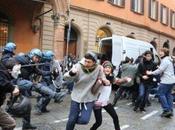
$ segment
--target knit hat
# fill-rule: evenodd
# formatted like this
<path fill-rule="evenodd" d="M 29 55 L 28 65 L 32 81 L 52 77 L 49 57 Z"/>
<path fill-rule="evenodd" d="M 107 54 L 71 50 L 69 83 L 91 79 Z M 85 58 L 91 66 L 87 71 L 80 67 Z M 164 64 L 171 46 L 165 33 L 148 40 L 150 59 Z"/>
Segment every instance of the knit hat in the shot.
<path fill-rule="evenodd" d="M 109 61 L 104 61 L 102 65 L 104 68 L 108 66 L 112 68 L 113 70 L 113 67 L 112 63 Z"/>
<path fill-rule="evenodd" d="M 92 59 L 94 62 L 97 62 L 97 55 L 93 52 L 92 51 L 88 51 L 85 55 L 85 58 L 90 59 L 88 58 Z"/>

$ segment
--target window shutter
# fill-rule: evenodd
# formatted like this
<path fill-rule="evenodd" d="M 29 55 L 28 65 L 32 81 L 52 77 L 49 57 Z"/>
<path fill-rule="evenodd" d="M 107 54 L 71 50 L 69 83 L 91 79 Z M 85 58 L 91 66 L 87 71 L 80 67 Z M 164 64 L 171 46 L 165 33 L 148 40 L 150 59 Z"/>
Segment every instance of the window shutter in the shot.
<path fill-rule="evenodd" d="M 131 0 L 131 10 L 134 11 L 135 11 L 135 0 Z"/>
<path fill-rule="evenodd" d="M 125 0 L 122 0 L 122 5 L 124 8 L 125 4 Z"/>
<path fill-rule="evenodd" d="M 167 15 L 166 18 L 167 16 L 167 20 L 166 24 L 169 25 L 169 8 L 166 7 L 167 11 Z"/>
<path fill-rule="evenodd" d="M 152 6 L 151 8 L 152 2 L 151 4 L 152 0 L 149 0 L 149 10 L 148 8 L 149 13 L 148 11 L 149 17 L 151 17 L 151 13 L 152 9 L 151 10 Z"/>
<path fill-rule="evenodd" d="M 159 10 L 159 5 L 157 4 L 159 4 L 157 0 L 156 2 L 156 20 L 158 20 Z"/>
<path fill-rule="evenodd" d="M 161 5 L 161 10 L 160 19 L 163 24 L 163 5 Z"/>
<path fill-rule="evenodd" d="M 141 2 L 141 13 L 144 14 L 144 0 L 141 0 L 142 4 Z"/>
<path fill-rule="evenodd" d="M 172 27 L 173 26 L 172 21 L 173 23 L 172 19 L 173 20 L 172 16 L 173 18 L 173 12 L 174 11 L 170 10 L 170 26 Z"/>

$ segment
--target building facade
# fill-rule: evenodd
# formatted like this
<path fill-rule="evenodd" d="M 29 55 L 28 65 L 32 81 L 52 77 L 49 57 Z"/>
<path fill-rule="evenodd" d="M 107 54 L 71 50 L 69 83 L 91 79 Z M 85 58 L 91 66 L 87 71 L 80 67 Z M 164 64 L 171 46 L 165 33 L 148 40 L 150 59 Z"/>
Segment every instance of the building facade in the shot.
<path fill-rule="evenodd" d="M 76 31 L 78 37 L 77 38 L 76 47 L 77 52 L 80 57 L 88 50 L 92 50 L 97 51 L 98 47 L 98 42 L 101 38 L 109 36 L 113 34 L 125 36 L 129 34 L 134 34 L 134 37 L 137 39 L 149 42 L 151 42 L 156 48 L 158 50 L 162 47 L 168 47 L 172 53 L 175 52 L 175 20 L 175 2 L 172 0 L 167 1 L 163 0 L 71 0 L 71 14 L 70 16 L 73 20 L 72 24 L 72 28 Z"/>
<path fill-rule="evenodd" d="M 71 54 L 81 58 L 87 50 L 97 51 L 99 47 L 98 43 L 101 38 L 111 36 L 114 34 L 124 36 L 128 35 L 137 39 L 150 42 L 155 46 L 158 51 L 163 46 L 169 48 L 171 53 L 175 54 L 175 4 L 174 0 L 164 1 L 166 0 L 26 0 L 0 0 L 0 46 L 2 50 L 5 43 L 9 41 L 15 42 L 17 45 L 17 52 L 27 52 L 33 48 L 39 48 L 42 50 L 52 50 L 55 52 L 57 59 L 62 59 L 66 55 Z"/>
<path fill-rule="evenodd" d="M 64 31 L 67 7 L 67 1 L 65 0 L 1 0 L 0 3 L 0 47 L 1 51 L 6 43 L 8 42 L 12 42 L 16 43 L 17 47 L 17 53 L 22 52 L 26 53 L 28 52 L 33 48 L 38 48 L 42 50 L 54 50 L 56 53 L 56 57 L 63 57 L 63 50 L 61 53 L 61 48 L 64 41 L 64 33 L 62 30 Z M 61 47 L 60 45 L 61 42 Z"/>

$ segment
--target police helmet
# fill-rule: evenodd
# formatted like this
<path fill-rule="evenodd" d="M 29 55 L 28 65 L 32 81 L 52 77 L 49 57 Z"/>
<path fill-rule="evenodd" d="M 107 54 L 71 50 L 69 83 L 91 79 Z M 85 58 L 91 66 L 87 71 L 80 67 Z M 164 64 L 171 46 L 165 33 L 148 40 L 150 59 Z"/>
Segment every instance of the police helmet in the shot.
<path fill-rule="evenodd" d="M 29 52 L 29 57 L 32 58 L 34 56 L 36 56 L 41 58 L 42 57 L 42 53 L 40 49 L 35 48 L 33 49 Z"/>
<path fill-rule="evenodd" d="M 16 44 L 12 42 L 10 42 L 6 44 L 4 48 L 4 51 L 14 52 L 14 51 L 16 48 Z"/>
<path fill-rule="evenodd" d="M 54 56 L 54 55 L 53 51 L 45 51 L 47 52 L 43 52 L 43 59 L 48 60 L 52 60 Z"/>

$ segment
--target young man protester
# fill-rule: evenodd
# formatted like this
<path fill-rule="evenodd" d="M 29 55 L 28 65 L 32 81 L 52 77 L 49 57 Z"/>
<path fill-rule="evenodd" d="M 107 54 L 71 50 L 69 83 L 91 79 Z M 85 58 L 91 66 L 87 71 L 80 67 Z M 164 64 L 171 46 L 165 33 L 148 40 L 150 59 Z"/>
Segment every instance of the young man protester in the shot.
<path fill-rule="evenodd" d="M 100 79 L 105 85 L 109 85 L 110 83 L 106 78 L 104 74 L 101 66 L 97 64 L 97 55 L 92 52 L 87 52 L 84 57 L 84 59 L 83 63 L 78 63 L 75 65 L 73 67 L 69 72 L 65 73 L 64 78 L 66 80 L 70 80 L 75 82 L 75 83 L 71 96 L 72 99 L 71 104 L 70 110 L 69 117 L 66 127 L 66 130 L 74 130 L 75 124 L 86 124 L 89 122 L 92 111 L 93 110 L 94 102 L 97 98 L 97 95 L 93 95 L 92 91 L 92 88 L 98 79 Z"/>
<path fill-rule="evenodd" d="M 175 83 L 175 76 L 174 71 L 173 60 L 169 55 L 169 49 L 165 48 L 162 48 L 159 53 L 159 54 L 161 58 L 161 63 L 159 67 L 156 70 L 152 71 L 146 71 L 147 75 L 160 75 L 160 82 L 159 86 L 158 91 L 159 98 L 163 112 L 162 111 L 161 117 L 164 117 L 169 118 L 173 116 L 173 101 L 171 93 L 174 85 Z"/>

